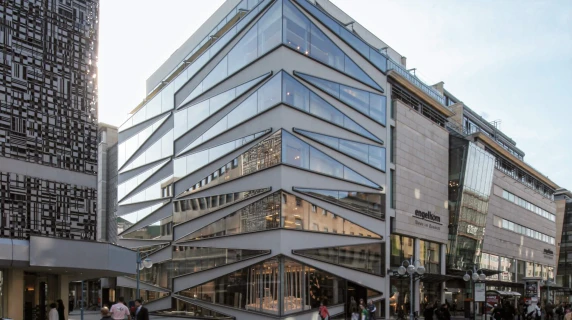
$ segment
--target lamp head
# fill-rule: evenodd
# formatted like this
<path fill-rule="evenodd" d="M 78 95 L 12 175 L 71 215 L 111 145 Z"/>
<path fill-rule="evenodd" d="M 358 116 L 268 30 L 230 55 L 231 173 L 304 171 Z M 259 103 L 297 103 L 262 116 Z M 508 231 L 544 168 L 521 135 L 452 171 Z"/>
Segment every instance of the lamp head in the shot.
<path fill-rule="evenodd" d="M 486 275 L 483 273 L 482 272 L 479 276 L 479 278 L 481 281 L 485 281 L 486 279 Z"/>
<path fill-rule="evenodd" d="M 144 259 L 142 263 L 145 268 L 151 268 L 153 264 L 151 259 L 149 258 L 145 258 L 147 259 Z"/>
<path fill-rule="evenodd" d="M 400 266 L 398 269 L 398 274 L 403 275 L 406 273 L 406 268 L 404 266 Z"/>
<path fill-rule="evenodd" d="M 421 265 L 422 266 L 417 267 L 417 273 L 421 275 L 423 275 L 426 271 L 425 267 Z"/>
<path fill-rule="evenodd" d="M 470 276 L 467 274 L 466 273 L 463 277 L 464 282 L 465 281 L 469 281 L 470 280 Z"/>
<path fill-rule="evenodd" d="M 415 273 L 416 269 L 414 265 L 412 264 L 410 264 L 407 268 L 407 273 L 409 273 L 411 275 Z"/>
<path fill-rule="evenodd" d="M 475 281 L 479 280 L 479 276 L 475 271 L 472 275 L 472 280 Z"/>

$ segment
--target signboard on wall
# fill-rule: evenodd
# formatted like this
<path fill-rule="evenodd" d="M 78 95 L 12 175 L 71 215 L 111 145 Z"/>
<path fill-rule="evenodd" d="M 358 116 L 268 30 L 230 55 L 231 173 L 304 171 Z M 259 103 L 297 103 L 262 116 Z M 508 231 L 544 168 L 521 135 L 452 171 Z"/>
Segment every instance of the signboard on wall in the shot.
<path fill-rule="evenodd" d="M 475 301 L 478 302 L 485 302 L 486 300 L 486 292 L 485 283 L 474 283 L 475 289 Z"/>
<path fill-rule="evenodd" d="M 430 211 L 427 211 L 415 210 L 413 217 L 415 221 L 415 225 L 431 229 L 437 230 L 441 230 L 442 223 L 440 221 L 440 216 L 434 214 Z"/>

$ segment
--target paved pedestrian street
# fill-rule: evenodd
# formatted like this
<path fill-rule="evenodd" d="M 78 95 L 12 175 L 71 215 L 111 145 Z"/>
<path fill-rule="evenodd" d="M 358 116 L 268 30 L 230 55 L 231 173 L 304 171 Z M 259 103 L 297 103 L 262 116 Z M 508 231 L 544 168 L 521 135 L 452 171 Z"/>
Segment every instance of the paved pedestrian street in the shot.
<path fill-rule="evenodd" d="M 90 312 L 85 311 L 84 314 L 83 320 L 100 320 L 101 316 L 99 312 L 89 311 Z M 82 320 L 81 317 L 80 312 L 76 310 L 74 310 L 69 316 L 69 320 Z M 150 320 L 181 320 L 181 318 L 164 317 L 158 316 L 150 316 Z M 189 320 L 193 320 L 194 319 L 185 318 Z"/>

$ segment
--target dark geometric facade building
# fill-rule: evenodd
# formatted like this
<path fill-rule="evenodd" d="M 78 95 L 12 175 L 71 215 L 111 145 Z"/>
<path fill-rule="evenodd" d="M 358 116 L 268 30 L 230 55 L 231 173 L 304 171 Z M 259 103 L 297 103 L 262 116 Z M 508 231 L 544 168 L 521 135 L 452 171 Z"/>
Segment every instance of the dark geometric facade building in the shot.
<path fill-rule="evenodd" d="M 97 68 L 99 0 L 22 0 L 0 2 L 0 276 L 3 280 L 0 297 L 0 317 L 30 320 L 47 318 L 47 305 L 61 298 L 66 306 L 70 295 L 77 297 L 83 294 L 69 289 L 69 281 L 133 273 L 134 252 L 97 241 L 97 170 L 98 160 L 97 117 Z M 107 258 L 116 260 L 112 265 Z M 123 264 L 129 258 L 129 264 Z"/>
<path fill-rule="evenodd" d="M 30 170 L 10 170 L 11 167 L 42 166 L 47 170 L 54 168 L 94 177 L 97 173 L 97 74 L 98 1 L 63 1 L 51 0 L 47 1 L 7 1 L 0 4 L 0 66 L 0 147 L 2 191 L 1 237 L 28 239 L 30 235 L 38 235 L 95 240 L 95 224 L 97 191 L 94 187 L 59 181 L 55 176 L 53 179 L 27 175 Z"/>
<path fill-rule="evenodd" d="M 560 286 L 567 288 L 572 288 L 572 192 L 565 189 L 558 189 L 555 194 L 555 199 L 557 206 L 557 214 L 556 212 L 557 224 L 562 227 L 557 229 L 557 242 L 559 245 L 556 252 L 558 259 L 557 264 L 556 283 Z"/>

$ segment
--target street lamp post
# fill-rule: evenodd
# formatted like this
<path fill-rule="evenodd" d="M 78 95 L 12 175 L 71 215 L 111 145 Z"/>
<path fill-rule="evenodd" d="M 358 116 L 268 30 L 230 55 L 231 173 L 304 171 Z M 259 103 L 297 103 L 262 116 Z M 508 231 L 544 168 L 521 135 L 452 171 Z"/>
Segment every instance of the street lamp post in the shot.
<path fill-rule="evenodd" d="M 139 288 L 140 286 L 140 271 L 144 269 L 145 268 L 151 268 L 153 264 L 152 260 L 149 258 L 142 259 L 141 254 L 138 247 L 137 252 L 137 259 L 136 263 L 137 268 L 136 289 L 136 295 L 135 293 L 136 299 L 141 297 L 139 296 L 140 292 Z"/>
<path fill-rule="evenodd" d="M 475 300 L 476 298 L 475 286 L 475 282 L 480 281 L 485 281 L 486 277 L 486 276 L 482 270 L 477 270 L 476 267 L 473 267 L 473 271 L 469 270 L 465 271 L 468 272 L 463 276 L 463 280 L 466 282 L 471 281 L 473 294 L 473 299 L 474 307 L 473 305 L 474 319 L 476 320 L 477 318 L 477 305 Z M 470 272 L 472 272 L 472 275 L 469 275 Z"/>
<path fill-rule="evenodd" d="M 425 267 L 420 264 L 417 268 L 415 265 L 416 262 L 422 262 L 418 259 L 414 261 L 411 256 L 410 260 L 405 260 L 400 264 L 402 265 L 398 268 L 398 272 L 401 276 L 408 272 L 410 279 L 410 295 L 409 299 L 410 305 L 410 320 L 414 320 L 414 315 L 413 311 L 414 305 L 412 300 L 414 291 L 413 284 L 413 277 L 415 273 L 422 275 L 425 273 Z M 404 268 L 404 265 L 407 261 L 408 266 Z"/>

